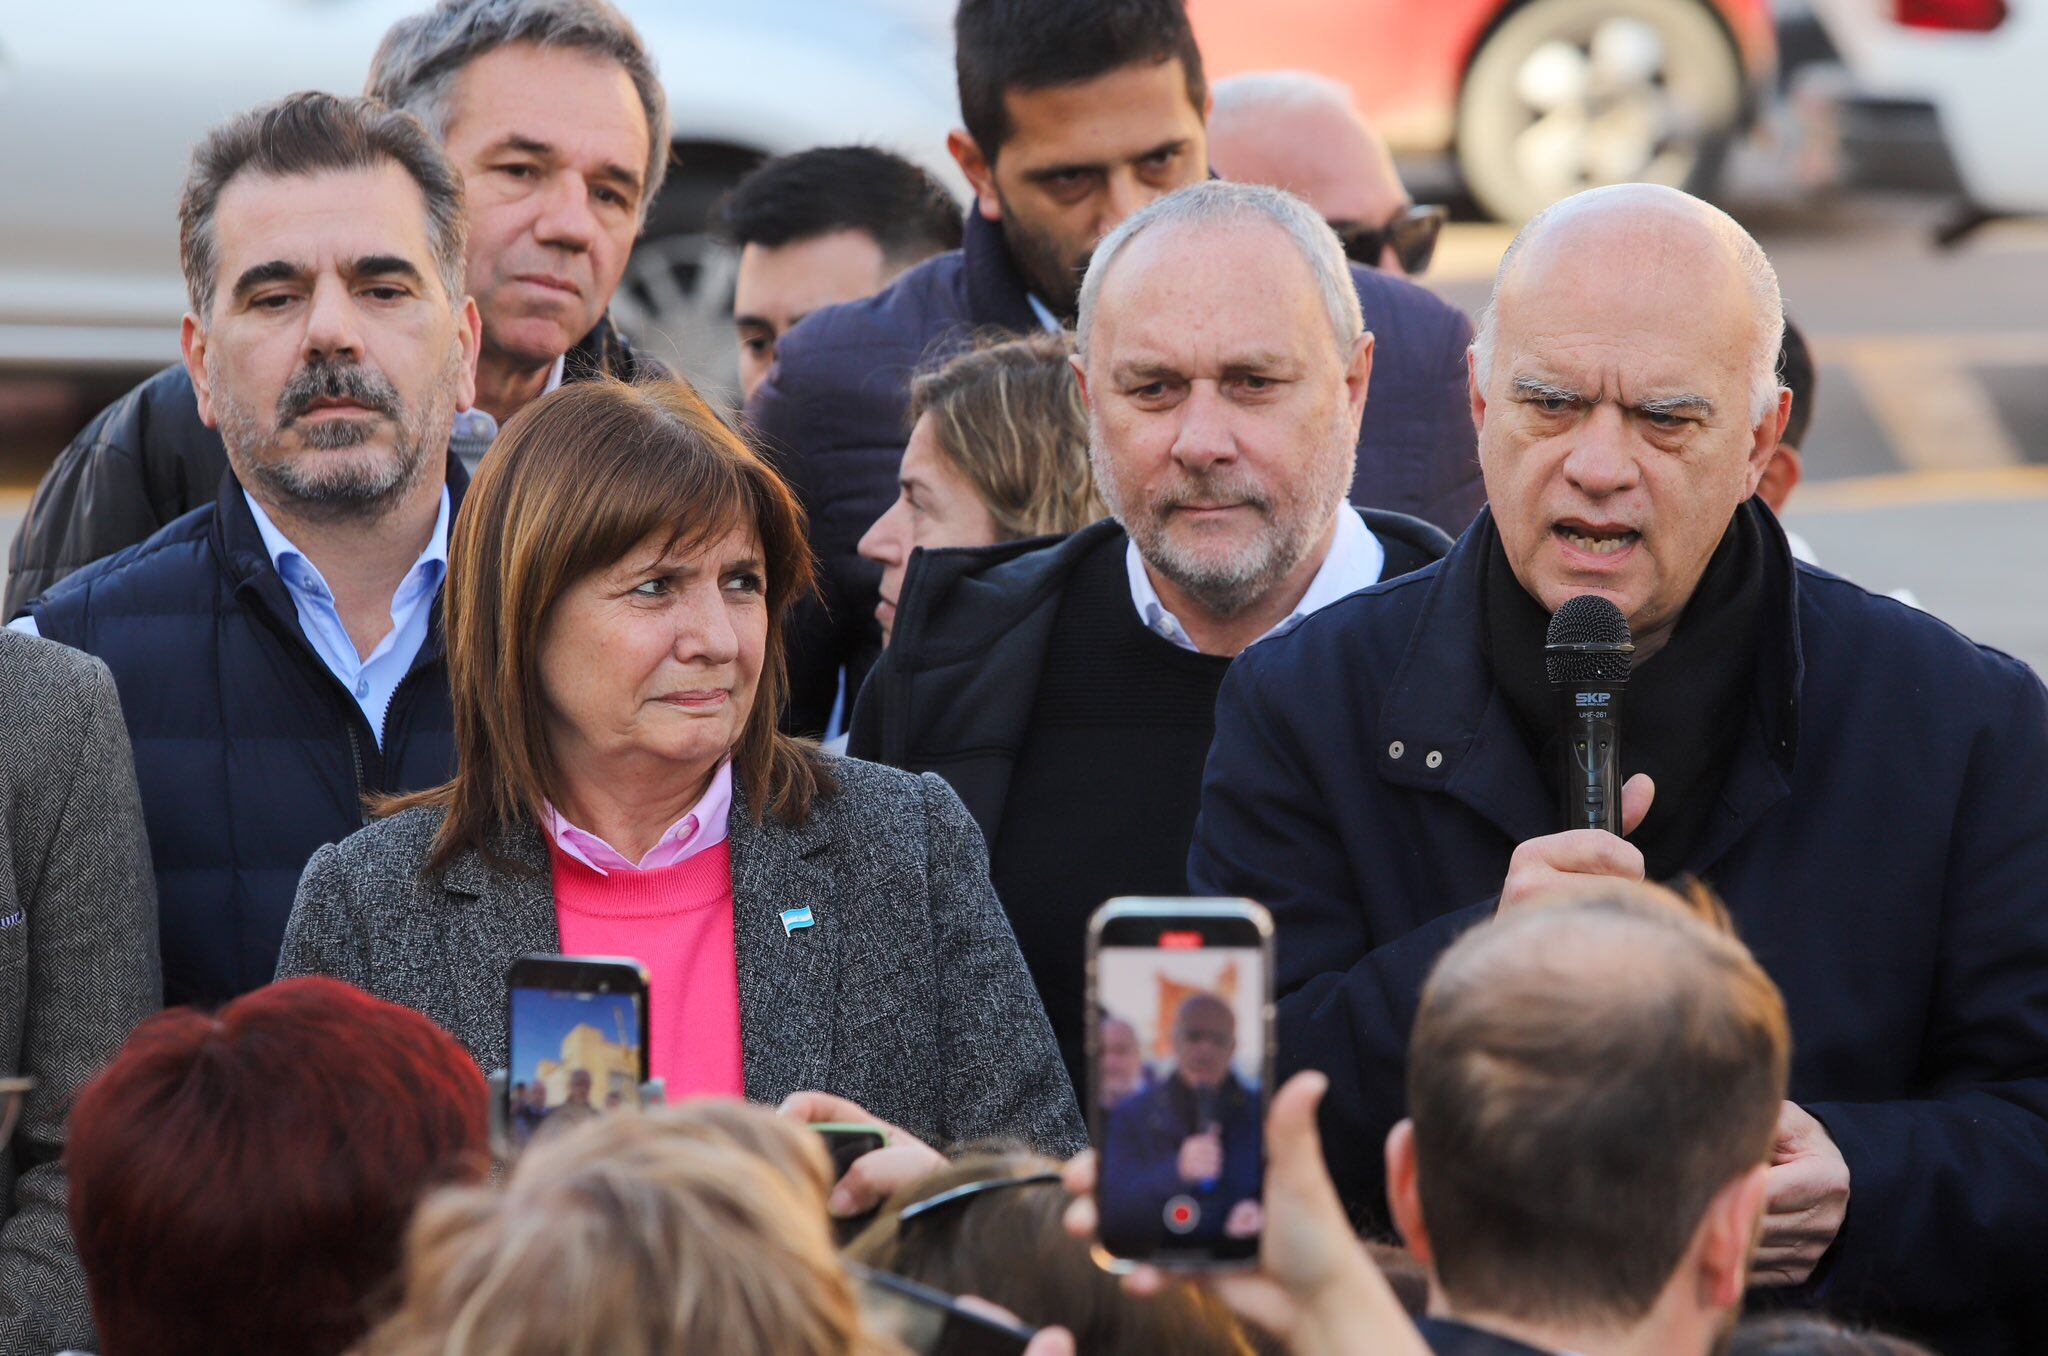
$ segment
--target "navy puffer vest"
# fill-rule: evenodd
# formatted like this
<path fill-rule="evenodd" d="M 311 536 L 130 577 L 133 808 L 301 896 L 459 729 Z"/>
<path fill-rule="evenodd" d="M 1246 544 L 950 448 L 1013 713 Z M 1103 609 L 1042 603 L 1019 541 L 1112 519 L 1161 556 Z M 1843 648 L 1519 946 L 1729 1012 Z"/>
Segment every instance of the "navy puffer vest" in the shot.
<path fill-rule="evenodd" d="M 351 694 L 330 672 L 304 636 L 294 605 L 265 550 L 240 486 L 230 471 L 217 501 L 175 519 L 148 539 L 72 575 L 28 609 L 43 636 L 96 655 L 113 671 L 133 748 L 158 890 L 166 1003 L 216 1004 L 269 982 L 302 869 L 318 846 L 344 838 L 364 822 L 365 793 L 420 789 L 450 779 L 456 763 L 438 598 L 425 642 L 387 711 L 382 747 Z M 451 462 L 450 495 L 458 506 L 467 477 Z"/>

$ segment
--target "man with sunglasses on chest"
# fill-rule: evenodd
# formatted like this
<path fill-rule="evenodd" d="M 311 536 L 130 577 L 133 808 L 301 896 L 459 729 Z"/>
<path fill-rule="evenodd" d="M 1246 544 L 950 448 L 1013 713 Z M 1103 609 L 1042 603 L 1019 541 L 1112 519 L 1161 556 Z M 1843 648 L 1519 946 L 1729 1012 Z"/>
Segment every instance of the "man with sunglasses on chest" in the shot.
<path fill-rule="evenodd" d="M 823 730 L 844 668 L 849 706 L 880 645 L 874 620 L 880 569 L 857 556 L 856 543 L 897 497 L 911 374 L 992 328 L 1021 333 L 1072 325 L 1083 272 L 1097 243 L 1147 203 L 1212 176 L 1206 129 L 1211 100 L 1183 0 L 964 0 L 955 19 L 956 67 L 964 124 L 947 143 L 973 190 L 963 247 L 925 262 L 874 297 L 814 312 L 778 342 L 778 364 L 750 399 L 747 413 L 804 500 L 822 569 L 820 600 L 800 610 L 792 627 L 790 728 Z M 1369 400 L 1350 497 L 1355 504 L 1418 516 L 1455 536 L 1484 500 L 1461 373 L 1472 326 L 1463 312 L 1398 277 L 1355 266 L 1352 281 L 1377 338 Z"/>
<path fill-rule="evenodd" d="M 1208 132 L 1211 166 L 1225 179 L 1282 188 L 1304 199 L 1330 223 L 1354 263 L 1412 280 L 1428 270 L 1447 213 L 1442 206 L 1414 204 L 1404 187 L 1385 143 L 1360 112 L 1349 89 L 1335 80 L 1299 70 L 1245 73 L 1217 82 Z"/>

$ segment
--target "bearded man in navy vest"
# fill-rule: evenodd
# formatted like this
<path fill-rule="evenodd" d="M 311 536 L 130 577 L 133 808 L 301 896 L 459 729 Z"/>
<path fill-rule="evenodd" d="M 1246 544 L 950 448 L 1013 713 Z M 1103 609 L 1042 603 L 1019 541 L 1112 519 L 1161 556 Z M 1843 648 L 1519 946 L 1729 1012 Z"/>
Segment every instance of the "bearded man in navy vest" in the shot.
<path fill-rule="evenodd" d="M 317 846 L 342 838 L 364 822 L 364 796 L 431 786 L 453 775 L 455 751 L 438 611 L 450 525 L 465 479 L 447 452 L 455 413 L 473 402 L 481 322 L 464 286 L 463 180 L 417 120 L 370 100 L 302 93 L 221 124 L 198 146 L 180 204 L 181 256 L 192 306 L 183 323 L 182 348 L 204 421 L 221 432 L 230 463 L 217 500 L 174 520 L 152 536 L 67 578 L 12 624 L 99 656 L 113 673 L 133 746 L 158 892 L 166 1001 L 215 1004 L 269 982 L 301 870 Z"/>
<path fill-rule="evenodd" d="M 1754 496 L 1790 408 L 1774 370 L 1783 315 L 1776 275 L 1755 242 L 1726 214 L 1674 190 L 1629 185 L 1579 194 L 1533 219 L 1506 253 L 1470 359 L 1470 396 L 1490 506 L 1440 563 L 1337 602 L 1241 655 L 1222 686 L 1189 869 L 1196 892 L 1261 899 L 1278 922 L 1282 1074 L 1312 1064 L 1331 1075 L 1322 1115 L 1333 1172 L 1355 1210 L 1378 1208 L 1383 1139 L 1402 1115 L 1405 1042 L 1431 961 L 1465 928 L 1573 876 L 1704 877 L 1726 900 L 1744 939 L 1786 996 L 1795 1050 L 1754 1274 L 1764 1300 L 1815 1303 L 1921 1334 L 1949 1353 L 2040 1351 L 2048 1335 L 2038 1249 L 2048 1234 L 2048 695 L 2030 669 L 1918 612 L 1791 559 L 1781 527 Z M 1589 592 L 1610 599 L 1628 619 L 1635 644 L 1621 743 L 1626 840 L 1596 829 L 1560 832 L 1561 730 L 1542 662 L 1548 613 Z"/>

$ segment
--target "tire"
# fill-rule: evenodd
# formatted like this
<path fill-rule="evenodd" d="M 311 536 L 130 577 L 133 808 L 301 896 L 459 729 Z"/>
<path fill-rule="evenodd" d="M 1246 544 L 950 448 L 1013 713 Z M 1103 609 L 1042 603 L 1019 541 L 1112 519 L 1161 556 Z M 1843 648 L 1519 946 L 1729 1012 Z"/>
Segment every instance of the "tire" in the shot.
<path fill-rule="evenodd" d="M 1519 223 L 1564 196 L 1600 184 L 1646 180 L 1705 194 L 1713 184 L 1745 108 L 1746 82 L 1740 58 L 1718 21 L 1700 0 L 1532 0 L 1511 12 L 1485 37 L 1466 73 L 1459 99 L 1455 155 L 1466 186 L 1482 207 L 1498 219 Z"/>
<path fill-rule="evenodd" d="M 612 317 L 637 345 L 697 386 L 706 397 L 733 407 L 738 401 L 737 359 L 730 313 L 739 252 L 713 230 L 712 214 L 723 195 L 763 158 L 759 153 L 725 145 L 676 146 L 675 163 L 653 207 L 613 300 Z"/>

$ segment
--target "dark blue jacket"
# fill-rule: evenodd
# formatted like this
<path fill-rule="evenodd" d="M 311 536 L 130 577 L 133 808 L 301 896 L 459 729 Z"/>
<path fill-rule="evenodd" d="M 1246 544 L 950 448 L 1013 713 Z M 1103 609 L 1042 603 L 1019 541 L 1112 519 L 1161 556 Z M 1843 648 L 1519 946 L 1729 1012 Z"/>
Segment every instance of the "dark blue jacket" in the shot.
<path fill-rule="evenodd" d="M 364 823 L 363 794 L 424 788 L 450 779 L 456 762 L 438 598 L 420 652 L 395 692 L 385 720 L 383 750 L 351 693 L 334 677 L 306 639 L 286 587 L 274 570 L 238 483 L 229 472 L 216 500 L 173 521 L 144 541 L 76 573 L 27 608 L 42 635 L 95 655 L 112 670 L 133 748 L 158 891 L 166 1003 L 215 1004 L 270 982 L 301 873 L 316 848 L 344 838 Z M 450 459 L 451 508 L 459 504 L 467 478 Z"/>
<path fill-rule="evenodd" d="M 1938 1334 L 1943 1352 L 2045 1350 L 2043 1259 L 2048 1253 L 2048 694 L 2026 665 L 1965 639 L 1937 619 L 1805 565 L 1792 571 L 1780 529 L 1760 510 L 1784 584 L 1762 613 L 1753 709 L 1744 729 L 1701 733 L 1737 742 L 1717 816 L 1690 866 L 1725 898 L 1744 939 L 1784 992 L 1795 1043 L 1790 1096 L 1824 1122 L 1852 1171 L 1847 1221 L 1815 1281 L 1830 1306 Z M 1323 1129 L 1334 1175 L 1354 1208 L 1378 1205 L 1383 1135 L 1404 1112 L 1404 1048 L 1422 985 L 1436 956 L 1462 929 L 1489 917 L 1515 845 L 1558 828 L 1556 777 L 1539 768 L 1482 656 L 1477 622 L 1483 534 L 1470 530 L 1441 563 L 1342 600 L 1240 656 L 1223 684 L 1189 870 L 1196 893 L 1257 898 L 1277 919 L 1282 1073 L 1313 1065 L 1331 1075 Z"/>
<path fill-rule="evenodd" d="M 1132 1094 L 1105 1114 L 1102 1179 L 1106 1185 L 1098 1197 L 1106 1234 L 1128 1239 L 1154 1239 L 1161 1245 L 1222 1240 L 1229 1211 L 1240 1201 L 1261 1199 L 1264 1168 L 1261 1098 L 1233 1075 L 1220 1089 L 1214 1114 L 1223 1150 L 1223 1172 L 1212 1184 L 1187 1183 L 1179 1175 L 1178 1156 L 1185 1140 L 1205 1129 L 1194 1113 L 1193 1094 L 1173 1076 L 1164 1077 Z M 1191 1231 L 1178 1237 L 1163 1228 L 1166 1204 L 1180 1195 L 1194 1202 L 1200 1213 Z"/>
<path fill-rule="evenodd" d="M 926 261 L 876 296 L 813 313 L 779 342 L 776 366 L 748 403 L 749 420 L 792 483 L 810 515 L 811 540 L 822 567 L 819 599 L 800 607 L 789 629 L 791 696 L 787 725 L 795 730 L 821 731 L 831 710 L 841 665 L 851 669 L 848 705 L 880 647 L 874 616 L 880 570 L 857 556 L 857 541 L 898 496 L 897 475 L 907 432 L 908 389 L 912 375 L 989 329 L 1034 334 L 1040 327 L 998 227 L 970 211 L 963 248 Z M 1483 503 L 1463 359 L 1473 331 L 1465 313 L 1404 279 L 1354 265 L 1353 277 L 1376 347 L 1352 496 L 1355 504 L 1418 516 L 1456 535 Z"/>

